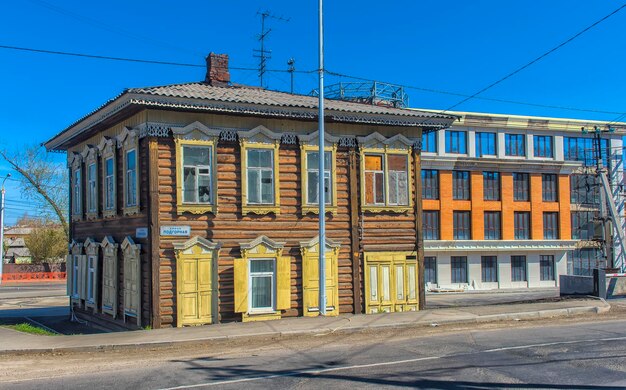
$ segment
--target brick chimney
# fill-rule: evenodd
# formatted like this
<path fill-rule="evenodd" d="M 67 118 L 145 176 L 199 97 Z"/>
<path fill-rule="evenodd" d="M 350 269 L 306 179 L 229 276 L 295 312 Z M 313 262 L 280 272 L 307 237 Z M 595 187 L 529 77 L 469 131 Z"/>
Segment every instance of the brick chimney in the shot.
<path fill-rule="evenodd" d="M 212 86 L 222 87 L 227 86 L 230 82 L 229 66 L 228 65 L 229 58 L 227 54 L 216 54 L 212 52 L 206 57 L 206 63 L 207 71 L 206 73 L 205 82 Z"/>

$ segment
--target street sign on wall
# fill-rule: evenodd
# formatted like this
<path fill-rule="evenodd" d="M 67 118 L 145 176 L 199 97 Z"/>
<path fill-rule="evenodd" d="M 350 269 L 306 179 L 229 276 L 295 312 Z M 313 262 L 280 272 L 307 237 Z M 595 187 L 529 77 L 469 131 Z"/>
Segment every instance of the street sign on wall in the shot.
<path fill-rule="evenodd" d="M 187 225 L 185 226 L 161 226 L 160 229 L 160 236 L 170 236 L 185 237 L 189 237 L 191 232 L 191 227 Z"/>

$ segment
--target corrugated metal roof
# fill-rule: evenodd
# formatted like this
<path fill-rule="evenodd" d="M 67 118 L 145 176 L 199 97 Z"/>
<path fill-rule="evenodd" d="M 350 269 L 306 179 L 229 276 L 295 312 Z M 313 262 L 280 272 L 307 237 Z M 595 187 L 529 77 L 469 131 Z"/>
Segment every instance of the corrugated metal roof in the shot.
<path fill-rule="evenodd" d="M 211 86 L 205 83 L 186 83 L 143 88 L 132 88 L 127 91 L 133 93 L 193 99 L 202 99 L 223 102 L 254 104 L 278 107 L 287 107 L 317 109 L 318 105 L 318 98 L 313 96 L 292 94 L 283 92 L 266 90 L 260 88 L 241 86 L 217 87 Z M 410 117 L 429 118 L 456 119 L 452 116 L 417 110 L 411 110 L 351 102 L 325 99 L 325 108 L 332 111 L 381 115 L 393 115 Z"/>

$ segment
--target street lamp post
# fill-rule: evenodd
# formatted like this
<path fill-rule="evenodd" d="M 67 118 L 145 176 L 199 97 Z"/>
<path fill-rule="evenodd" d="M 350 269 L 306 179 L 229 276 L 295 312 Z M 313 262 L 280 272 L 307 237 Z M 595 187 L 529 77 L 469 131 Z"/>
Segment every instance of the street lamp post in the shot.
<path fill-rule="evenodd" d="M 3 269 L 4 257 L 4 227 L 5 219 L 4 221 L 5 199 L 5 182 L 11 175 L 9 172 L 5 177 L 2 183 L 0 191 L 0 284 L 2 284 Z"/>
<path fill-rule="evenodd" d="M 326 316 L 326 276 L 325 247 L 326 240 L 325 223 L 325 191 L 324 183 L 325 167 L 324 150 L 325 142 L 324 119 L 324 60 L 323 17 L 323 0 L 318 0 L 318 29 L 319 34 L 318 38 L 319 60 L 319 108 L 318 119 L 319 151 L 318 182 L 319 224 L 319 240 L 318 244 L 319 250 L 319 301 L 318 299 L 319 315 Z"/>

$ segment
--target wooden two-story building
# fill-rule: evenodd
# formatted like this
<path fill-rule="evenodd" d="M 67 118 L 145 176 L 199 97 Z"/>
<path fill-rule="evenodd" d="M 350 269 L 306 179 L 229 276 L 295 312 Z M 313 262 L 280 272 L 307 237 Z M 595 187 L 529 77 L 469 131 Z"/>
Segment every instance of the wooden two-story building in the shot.
<path fill-rule="evenodd" d="M 419 159 L 422 132 L 449 127 L 454 116 L 334 100 L 326 101 L 326 135 L 323 157 L 319 154 L 317 98 L 231 84 L 227 56 L 211 54 L 207 59 L 206 81 L 127 90 L 45 142 L 47 150 L 67 151 L 71 191 L 71 239 L 68 258 L 68 289 L 73 310 L 78 314 L 132 328 L 149 325 L 154 328 L 203 324 L 237 320 L 247 321 L 318 315 L 318 240 L 317 189 L 319 179 L 326 183 L 328 314 L 367 313 L 418 310 L 423 289 L 419 267 L 421 233 Z M 320 175 L 317 159 L 324 158 L 328 169 Z"/>

